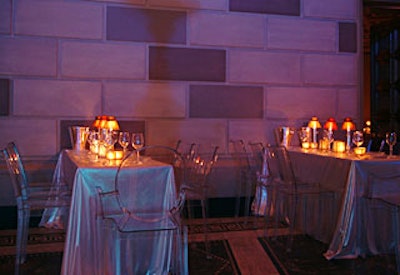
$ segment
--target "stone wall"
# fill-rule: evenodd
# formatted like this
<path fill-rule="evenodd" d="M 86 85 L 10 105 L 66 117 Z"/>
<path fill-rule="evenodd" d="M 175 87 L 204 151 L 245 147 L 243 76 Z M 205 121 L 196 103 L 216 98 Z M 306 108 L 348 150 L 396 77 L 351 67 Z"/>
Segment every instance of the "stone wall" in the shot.
<path fill-rule="evenodd" d="M 360 110 L 360 40 L 361 17 L 359 0 L 282 0 L 260 1 L 238 0 L 31 0 L 0 0 L 0 146 L 13 139 L 19 145 L 22 155 L 28 158 L 54 159 L 66 140 L 62 125 L 68 125 L 68 121 L 92 121 L 97 114 L 114 115 L 126 125 L 144 123 L 146 143 L 174 145 L 177 139 L 219 145 L 225 153 L 230 139 L 258 140 L 273 142 L 272 128 L 283 125 L 298 127 L 315 115 L 323 121 L 332 116 L 341 122 L 347 115 L 359 122 Z"/>

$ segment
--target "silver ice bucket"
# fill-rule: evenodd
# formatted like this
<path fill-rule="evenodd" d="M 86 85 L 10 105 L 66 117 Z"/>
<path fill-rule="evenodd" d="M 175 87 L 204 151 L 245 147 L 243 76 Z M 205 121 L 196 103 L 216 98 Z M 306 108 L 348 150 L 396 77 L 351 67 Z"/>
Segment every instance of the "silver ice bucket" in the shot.
<path fill-rule="evenodd" d="M 69 128 L 70 139 L 72 146 L 73 150 L 80 151 L 85 150 L 87 140 L 89 132 L 89 127 L 76 126 L 72 126 L 70 127 Z"/>
<path fill-rule="evenodd" d="M 291 140 L 295 132 L 295 129 L 290 127 L 279 127 L 275 129 L 275 136 L 276 142 L 279 146 L 280 145 L 287 147 L 291 145 Z"/>

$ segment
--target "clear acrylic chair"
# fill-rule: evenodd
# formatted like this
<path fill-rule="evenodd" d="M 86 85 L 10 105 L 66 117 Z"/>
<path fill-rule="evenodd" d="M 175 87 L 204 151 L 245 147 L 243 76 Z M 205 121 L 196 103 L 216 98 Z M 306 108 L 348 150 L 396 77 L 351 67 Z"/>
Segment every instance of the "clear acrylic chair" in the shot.
<path fill-rule="evenodd" d="M 105 268 L 109 273 L 118 274 L 188 274 L 187 237 L 187 228 L 182 225 L 180 216 L 185 200 L 185 192 L 183 188 L 179 189 L 177 196 L 172 198 L 168 195 L 174 193 L 170 190 L 176 186 L 162 185 L 165 190 L 161 191 L 155 187 L 155 174 L 143 184 L 138 186 L 138 178 L 143 176 L 140 171 L 136 174 L 132 174 L 131 168 L 137 158 L 134 150 L 124 158 L 118 168 L 112 190 L 107 191 L 97 188 L 100 201 L 100 214 L 104 236 L 116 244 L 109 247 L 105 245 L 103 257 L 107 261 L 112 262 Z M 139 150 L 143 163 L 148 158 L 170 164 L 173 169 L 175 184 L 182 184 L 186 179 L 185 161 L 175 149 L 165 146 L 156 145 L 143 147 Z M 129 193 L 123 192 L 122 185 L 136 185 L 135 192 Z"/>
<path fill-rule="evenodd" d="M 187 150 L 183 153 L 187 166 L 187 179 L 182 187 L 185 191 L 186 197 L 186 213 L 189 220 L 191 220 L 196 217 L 195 212 L 196 209 L 200 208 L 203 227 L 203 233 L 205 245 L 205 253 L 207 258 L 211 258 L 208 239 L 208 223 L 209 213 L 208 200 L 209 180 L 213 170 L 214 166 L 218 159 L 218 146 L 212 147 L 211 150 L 205 150 L 201 151 L 201 146 L 196 145 L 195 143 L 191 143 Z"/>
<path fill-rule="evenodd" d="M 26 249 L 27 245 L 30 215 L 32 210 L 43 210 L 47 208 L 57 207 L 60 208 L 68 208 L 70 205 L 71 195 L 71 191 L 68 186 L 61 184 L 53 186 L 50 182 L 39 183 L 33 182 L 29 182 L 23 163 L 16 145 L 14 142 L 10 142 L 2 151 L 5 160 L 10 174 L 17 205 L 18 216 L 17 227 L 15 274 L 20 274 L 20 265 L 26 261 Z"/>
<path fill-rule="evenodd" d="M 249 154 L 247 151 L 246 146 L 243 140 L 239 139 L 240 140 L 230 140 L 229 145 L 230 143 L 229 151 L 235 163 L 237 174 L 238 184 L 235 208 L 235 215 L 237 218 L 240 214 L 240 208 L 241 201 L 242 189 L 244 186 L 244 192 L 245 200 L 244 211 L 245 223 L 247 223 L 247 217 L 251 215 L 250 209 L 251 199 L 253 196 L 256 183 L 256 179 L 255 174 L 251 173 L 253 172 L 250 161 Z"/>
<path fill-rule="evenodd" d="M 393 240 L 393 248 L 396 260 L 397 274 L 400 274 L 400 243 L 399 236 L 400 230 L 399 226 L 400 212 L 400 198 L 399 194 L 400 188 L 400 171 L 393 172 L 389 172 L 386 174 L 378 174 L 374 172 L 370 172 L 368 175 L 368 183 L 364 190 L 362 197 L 367 202 L 366 206 L 370 209 L 377 208 L 381 208 L 385 209 L 391 213 L 391 219 L 392 225 L 391 232 Z M 367 218 L 366 225 L 369 228 L 373 228 L 375 221 Z"/>
<path fill-rule="evenodd" d="M 251 209 L 254 214 L 254 217 L 260 216 L 264 216 L 266 225 L 268 222 L 268 218 L 274 213 L 272 201 L 273 201 L 273 194 L 274 190 L 272 188 L 274 183 L 274 177 L 272 177 L 267 157 L 268 151 L 262 142 L 255 142 L 251 141 L 247 144 L 250 149 L 250 154 L 248 154 L 249 159 L 248 159 L 251 169 L 251 176 L 256 184 L 255 189 L 255 193 L 254 198 Z M 265 225 L 265 236 L 267 231 L 267 227 Z"/>
<path fill-rule="evenodd" d="M 306 227 L 307 223 L 307 205 L 312 199 L 318 201 L 319 215 L 322 215 L 321 204 L 324 200 L 328 199 L 335 200 L 335 191 L 322 187 L 320 183 L 312 183 L 300 182 L 295 176 L 289 154 L 285 146 L 270 146 L 266 147 L 268 160 L 268 164 L 270 169 L 271 182 L 269 186 L 273 195 L 273 205 L 268 208 L 270 209 L 274 209 L 275 223 L 275 236 L 277 231 L 279 220 L 281 218 L 285 220 L 289 225 L 289 235 L 287 246 L 287 250 L 291 250 L 294 232 L 295 232 L 297 220 L 296 219 L 299 213 L 298 210 L 302 208 L 303 225 Z"/>

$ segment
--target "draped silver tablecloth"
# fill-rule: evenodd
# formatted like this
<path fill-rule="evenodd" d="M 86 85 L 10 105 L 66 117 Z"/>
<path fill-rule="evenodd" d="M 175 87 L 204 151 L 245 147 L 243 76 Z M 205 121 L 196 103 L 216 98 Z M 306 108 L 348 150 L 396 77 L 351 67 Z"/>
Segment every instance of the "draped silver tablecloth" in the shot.
<path fill-rule="evenodd" d="M 353 154 L 326 152 L 315 150 L 306 151 L 299 148 L 290 148 L 290 153 L 296 176 L 303 181 L 319 182 L 337 192 L 339 199 L 334 209 L 330 208 L 331 204 L 326 205 L 321 216 L 315 211 L 307 216 L 308 220 L 306 228 L 302 228 L 305 232 L 326 243 L 330 243 L 328 251 L 323 255 L 328 259 L 353 258 L 370 254 L 387 253 L 393 249 L 394 243 L 392 237 L 391 216 L 389 211 L 381 207 L 371 207 L 361 197 L 368 182 L 368 173 L 372 172 L 379 175 L 390 174 L 400 170 L 400 158 L 389 159 L 381 154 L 368 154 L 359 158 Z M 400 183 L 399 186 L 392 186 L 390 190 L 382 189 L 381 192 L 400 193 Z M 333 219 L 331 219 L 331 213 L 333 213 Z"/>
<path fill-rule="evenodd" d="M 172 235 L 160 235 L 158 239 L 152 239 L 148 241 L 121 242 L 111 238 L 107 238 L 102 234 L 101 219 L 98 215 L 100 206 L 96 188 L 101 187 L 103 191 L 113 190 L 117 166 L 115 162 L 94 162 L 87 152 L 64 151 L 60 156 L 56 169 L 55 178 L 59 177 L 72 186 L 72 199 L 69 214 L 65 246 L 62 265 L 62 274 L 86 274 L 110 274 L 115 269 L 112 252 L 116 246 L 121 246 L 121 257 L 136 257 L 140 261 L 132 261 L 132 274 L 145 274 L 142 267 L 137 262 L 151 266 L 146 272 L 153 274 L 162 274 L 161 270 L 166 261 L 170 261 Z M 148 208 L 159 209 L 168 209 L 174 204 L 176 197 L 176 191 L 172 166 L 143 157 L 143 165 L 137 165 L 132 162 L 131 172 L 137 179 L 134 184 L 119 184 L 120 193 L 124 196 L 129 196 L 129 200 L 124 201 L 129 209 L 144 209 Z M 110 250 L 111 259 L 105 259 L 101 256 L 104 249 Z M 49 222 L 60 220 L 52 217 Z M 140 193 L 140 198 L 134 195 Z M 53 214 L 58 213 L 53 210 Z"/>

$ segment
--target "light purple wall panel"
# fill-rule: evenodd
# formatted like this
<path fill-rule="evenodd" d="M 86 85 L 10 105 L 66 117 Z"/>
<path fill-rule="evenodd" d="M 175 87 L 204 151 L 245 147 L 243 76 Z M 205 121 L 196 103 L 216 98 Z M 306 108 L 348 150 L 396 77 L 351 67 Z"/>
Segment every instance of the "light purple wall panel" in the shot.
<path fill-rule="evenodd" d="M 267 42 L 268 48 L 279 49 L 295 49 L 307 51 L 325 51 L 332 52 L 336 50 L 336 22 L 331 22 L 316 20 L 310 20 L 278 17 L 274 18 L 272 17 L 268 19 L 268 25 L 267 29 L 268 35 L 268 40 Z"/>
<path fill-rule="evenodd" d="M 66 77 L 89 78 L 116 79 L 144 79 L 146 67 L 145 64 L 145 47 L 141 45 L 113 43 L 101 43 L 79 42 L 63 42 L 61 48 L 61 74 Z"/>
<path fill-rule="evenodd" d="M 9 34 L 11 31 L 11 26 L 12 20 L 11 22 L 12 14 L 12 4 L 11 0 L 0 0 L 0 33 L 2 33 Z"/>
<path fill-rule="evenodd" d="M 13 141 L 18 145 L 21 155 L 25 157 L 28 156 L 50 156 L 54 155 L 58 152 L 57 139 L 57 125 L 55 120 L 49 119 L 36 119 L 28 118 L 24 119 L 18 118 L 13 118 L 15 119 L 0 120 L 0 128 L 2 132 L 0 136 L 0 144 L 1 148 L 4 148 L 8 142 Z M 3 130 L 7 128 L 7 132 Z"/>
<path fill-rule="evenodd" d="M 351 55 L 307 55 L 304 57 L 303 68 L 304 82 L 307 83 L 317 84 L 334 85 L 355 85 L 357 81 L 357 69 L 356 58 Z"/>
<path fill-rule="evenodd" d="M 15 80 L 14 87 L 14 114 L 19 115 L 56 117 L 54 116 L 70 116 L 93 117 L 101 112 L 101 86 L 99 82 L 79 81 L 35 80 Z"/>
<path fill-rule="evenodd" d="M 101 6 L 90 3 L 81 2 L 69 3 L 62 1 L 42 1 L 20 0 L 16 2 L 16 17 L 15 24 L 17 34 L 31 35 L 50 36 L 93 39 L 102 39 L 102 30 L 103 10 Z"/>
<path fill-rule="evenodd" d="M 105 83 L 104 96 L 104 113 L 113 114 L 119 117 L 148 117 L 179 118 L 185 118 L 185 110 L 186 102 L 185 91 L 186 87 L 182 84 L 178 83 L 144 83 L 110 82 Z"/>
<path fill-rule="evenodd" d="M 189 14 L 190 44 L 199 45 L 210 45 L 236 47 L 246 47 L 263 48 L 265 44 L 265 40 L 266 36 L 265 31 L 266 19 L 263 17 L 259 17 L 248 15 L 234 14 L 197 12 Z"/>
<path fill-rule="evenodd" d="M 56 73 L 57 47 L 55 40 L 45 39 L 13 38 L 9 37 L 0 37 L 0 74 L 11 75 L 43 76 L 55 77 Z"/>
<path fill-rule="evenodd" d="M 228 65 L 229 63 L 228 77 L 229 81 L 247 83 L 282 83 L 299 84 L 301 81 L 301 68 L 300 64 L 301 56 L 300 54 L 290 53 L 276 52 L 232 50 L 229 54 L 229 58 Z"/>
<path fill-rule="evenodd" d="M 186 13 L 179 11 L 166 11 L 147 9 L 141 9 L 121 7 L 107 7 L 107 40 L 127 41 L 150 42 L 155 42 L 177 44 L 186 44 Z"/>
<path fill-rule="evenodd" d="M 269 118 L 284 118 L 292 120 L 295 119 L 302 119 L 307 122 L 312 116 L 322 117 L 320 118 L 336 117 L 337 114 L 336 109 L 336 89 L 305 87 L 275 87 L 273 88 L 268 88 L 266 94 L 266 116 Z"/>
<path fill-rule="evenodd" d="M 305 16 L 316 17 L 321 17 L 343 19 L 355 19 L 360 12 L 357 10 L 359 2 L 358 0 L 337 0 L 333 1 L 313 0 L 303 0 L 302 3 Z"/>

